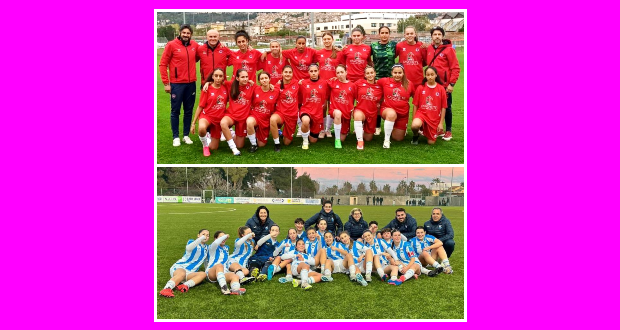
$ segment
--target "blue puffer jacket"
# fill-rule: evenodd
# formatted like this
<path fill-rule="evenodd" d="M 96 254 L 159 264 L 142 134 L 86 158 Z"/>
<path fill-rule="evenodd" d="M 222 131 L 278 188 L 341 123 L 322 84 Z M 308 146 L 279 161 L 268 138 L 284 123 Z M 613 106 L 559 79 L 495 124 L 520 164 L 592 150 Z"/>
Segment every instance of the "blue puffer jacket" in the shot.
<path fill-rule="evenodd" d="M 427 235 L 431 235 L 445 243 L 449 239 L 454 239 L 454 232 L 450 220 L 442 214 L 442 216 L 439 221 L 436 222 L 431 219 L 424 223 L 424 227 Z"/>
<path fill-rule="evenodd" d="M 408 213 L 406 213 L 406 220 L 402 223 L 395 218 L 391 221 L 383 228 L 398 229 L 402 235 L 406 236 L 408 240 L 412 239 L 415 235 L 415 231 L 417 226 L 417 222 L 415 218 Z"/>
<path fill-rule="evenodd" d="M 255 235 L 254 240 L 257 241 L 261 239 L 264 236 L 269 234 L 271 226 L 276 224 L 268 217 L 263 225 L 260 220 L 255 214 L 250 219 L 248 219 L 245 225 L 250 228 Z"/>
<path fill-rule="evenodd" d="M 327 230 L 330 231 L 338 236 L 343 229 L 343 225 L 341 220 L 339 216 L 332 211 L 330 213 L 326 213 L 324 209 L 321 209 L 321 211 L 310 218 L 305 222 L 304 227 L 306 230 L 311 226 L 318 223 L 318 221 L 322 218 L 326 219 L 327 223 Z M 318 231 L 318 227 L 317 228 Z"/>
<path fill-rule="evenodd" d="M 359 221 L 356 221 L 350 214 L 348 222 L 344 225 L 344 230 L 348 232 L 350 236 L 352 241 L 354 241 L 361 237 L 364 231 L 369 229 L 369 227 L 368 223 L 364 220 L 362 215 Z"/>

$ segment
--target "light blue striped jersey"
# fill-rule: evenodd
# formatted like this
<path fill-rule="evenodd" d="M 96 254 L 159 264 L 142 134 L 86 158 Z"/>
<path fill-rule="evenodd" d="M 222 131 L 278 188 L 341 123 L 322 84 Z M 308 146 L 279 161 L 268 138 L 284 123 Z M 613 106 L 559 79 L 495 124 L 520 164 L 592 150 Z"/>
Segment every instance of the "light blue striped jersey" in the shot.
<path fill-rule="evenodd" d="M 384 241 L 386 240 L 374 238 L 372 244 L 369 244 L 364 241 L 362 244 L 363 244 L 366 249 L 372 249 L 373 253 L 373 255 L 382 255 L 379 257 L 383 260 L 384 264 L 388 262 L 387 258 L 381 254 L 388 248 L 387 243 Z"/>
<path fill-rule="evenodd" d="M 399 245 L 394 244 L 393 248 L 392 248 L 398 257 L 399 260 L 404 263 L 409 263 L 411 258 L 415 258 L 415 253 L 412 248 L 409 242 L 401 241 Z"/>
<path fill-rule="evenodd" d="M 327 258 L 334 260 L 342 260 L 344 259 L 344 255 L 337 251 L 333 251 L 327 244 L 325 245 Z M 348 251 L 348 249 L 343 243 L 336 241 L 335 240 L 332 244 L 334 247 Z"/>
<path fill-rule="evenodd" d="M 430 246 L 434 243 L 435 237 L 431 235 L 425 235 L 423 239 L 421 240 L 420 240 L 416 237 L 412 238 L 410 242 L 412 249 L 415 253 L 417 258 L 422 253 L 423 249 Z"/>
<path fill-rule="evenodd" d="M 319 236 L 321 240 L 322 246 L 325 247 L 326 245 L 325 241 L 324 236 L 325 233 L 322 233 L 317 230 L 316 232 Z"/>
<path fill-rule="evenodd" d="M 224 241 L 225 235 L 222 235 L 211 244 L 209 248 L 209 259 L 207 269 L 211 268 L 216 264 L 220 264 L 224 265 L 228 262 L 229 256 L 229 248 L 227 245 L 221 246 L 219 245 Z"/>
<path fill-rule="evenodd" d="M 237 238 L 235 241 L 235 249 L 233 253 L 229 258 L 234 261 L 239 263 L 242 267 L 247 268 L 247 263 L 250 256 L 252 252 L 252 245 L 250 239 L 252 233 L 241 238 Z"/>
<path fill-rule="evenodd" d="M 307 239 L 307 235 L 305 231 L 301 232 L 303 233 L 297 235 L 297 238 L 300 239 L 305 239 L 303 240 Z"/>
<path fill-rule="evenodd" d="M 203 244 L 199 244 L 189 252 L 186 250 L 182 258 L 177 261 L 174 265 L 179 266 L 185 269 L 189 272 L 196 272 L 207 257 L 207 250 L 209 247 L 209 245 Z M 195 241 L 193 239 L 189 239 L 186 246 L 190 244 Z"/>
<path fill-rule="evenodd" d="M 283 259 L 291 259 L 292 256 L 292 262 L 291 267 L 297 268 L 296 267 L 301 263 L 306 263 L 309 265 L 313 266 L 315 263 L 314 257 L 311 254 L 307 253 L 300 252 L 296 250 L 295 250 L 283 255 Z M 298 255 L 302 255 L 304 259 L 303 261 L 298 260 Z"/>
<path fill-rule="evenodd" d="M 318 252 L 321 248 L 324 248 L 324 246 L 321 240 L 322 239 L 315 238 L 315 239 L 312 243 L 308 238 L 304 239 L 304 240 L 306 247 L 306 251 L 311 255 L 314 257 Z"/>
<path fill-rule="evenodd" d="M 281 252 L 280 251 L 280 256 L 295 250 L 295 248 L 296 242 L 293 242 L 288 238 L 282 241 L 281 241 L 279 246 L 284 246 Z M 286 248 L 285 244 L 289 244 L 288 248 L 287 246 Z"/>

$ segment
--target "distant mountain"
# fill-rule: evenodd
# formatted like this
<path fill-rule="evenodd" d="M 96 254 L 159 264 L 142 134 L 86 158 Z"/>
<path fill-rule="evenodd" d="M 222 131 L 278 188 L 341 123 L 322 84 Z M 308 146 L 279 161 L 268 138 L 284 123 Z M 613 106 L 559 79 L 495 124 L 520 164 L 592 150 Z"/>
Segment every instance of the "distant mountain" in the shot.
<path fill-rule="evenodd" d="M 189 24 L 194 24 L 218 22 L 240 21 L 244 21 L 248 19 L 248 13 L 244 12 L 216 12 L 202 13 L 185 12 L 185 22 Z M 183 24 L 183 12 L 163 12 L 157 14 L 157 21 L 166 20 L 170 20 L 169 24 Z M 256 18 L 257 13 L 250 13 L 249 18 L 251 20 Z"/>

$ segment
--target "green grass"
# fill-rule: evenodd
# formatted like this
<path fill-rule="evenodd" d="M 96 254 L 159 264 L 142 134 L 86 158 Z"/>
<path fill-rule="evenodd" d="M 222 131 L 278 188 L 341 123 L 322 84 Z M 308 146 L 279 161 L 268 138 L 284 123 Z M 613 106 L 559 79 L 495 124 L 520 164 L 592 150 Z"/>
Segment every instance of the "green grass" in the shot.
<path fill-rule="evenodd" d="M 454 226 L 456 247 L 450 260 L 455 272 L 451 275 L 442 274 L 432 279 L 422 274 L 418 280 L 410 280 L 397 287 L 381 282 L 375 273 L 373 279 L 367 288 L 351 282 L 345 274 L 334 274 L 334 282 L 314 284 L 312 290 L 306 292 L 289 284 L 280 284 L 277 280 L 283 273 L 277 273 L 271 281 L 246 285 L 247 293 L 243 296 L 223 296 L 215 284 L 205 281 L 185 293 L 175 292 L 175 297 L 171 299 L 157 296 L 157 318 L 162 319 L 379 319 L 464 319 L 464 215 L 462 207 L 447 207 L 443 210 Z M 217 229 L 232 235 L 227 241 L 228 246 L 233 246 L 236 232 L 256 210 L 257 205 L 223 204 L 161 204 L 157 204 L 157 290 L 156 295 L 169 279 L 169 268 L 183 255 L 185 244 L 189 238 L 195 238 L 199 229 L 206 228 L 211 232 L 210 244 Z M 321 209 L 317 206 L 295 205 L 270 205 L 270 217 L 281 226 L 280 240 L 284 238 L 288 229 L 293 227 L 293 220 L 299 216 L 306 219 Z M 377 220 L 381 228 L 393 218 L 395 206 L 362 206 L 365 221 Z M 429 219 L 432 207 L 407 207 L 407 211 L 417 219 L 419 226 Z M 352 206 L 336 206 L 333 210 L 343 218 L 347 218 Z"/>
<path fill-rule="evenodd" d="M 342 164 L 464 164 L 464 83 L 465 67 L 463 50 L 459 48 L 457 54 L 461 68 L 461 72 L 459 82 L 455 88 L 452 107 L 453 117 L 453 139 L 449 142 L 439 139 L 435 145 L 427 145 L 425 138 L 421 138 L 420 144 L 416 146 L 410 145 L 411 129 L 403 142 L 392 141 L 390 150 L 382 149 L 383 135 L 374 137 L 373 141 L 366 143 L 363 151 L 356 150 L 356 141 L 351 121 L 350 134 L 343 143 L 343 149 L 338 150 L 334 149 L 334 138 L 320 140 L 315 144 L 311 144 L 309 150 L 301 150 L 301 137 L 295 137 L 290 146 L 283 146 L 281 153 L 274 153 L 273 148 L 273 140 L 269 138 L 267 145 L 254 154 L 248 152 L 249 141 L 247 141 L 240 157 L 233 156 L 225 142 L 221 142 L 218 150 L 212 152 L 211 157 L 203 157 L 202 152 L 202 146 L 197 135 L 190 136 L 195 144 L 172 147 L 172 135 L 170 125 L 170 96 L 165 91 L 158 72 L 157 77 L 157 164 L 164 164 L 331 164 L 335 163 Z M 198 105 L 200 82 L 200 77 L 197 77 L 197 94 L 194 112 Z M 157 64 L 159 62 L 163 49 L 157 49 Z M 232 75 L 232 67 L 228 67 L 227 72 L 228 77 Z M 182 118 L 180 118 L 180 131 L 182 135 Z"/>

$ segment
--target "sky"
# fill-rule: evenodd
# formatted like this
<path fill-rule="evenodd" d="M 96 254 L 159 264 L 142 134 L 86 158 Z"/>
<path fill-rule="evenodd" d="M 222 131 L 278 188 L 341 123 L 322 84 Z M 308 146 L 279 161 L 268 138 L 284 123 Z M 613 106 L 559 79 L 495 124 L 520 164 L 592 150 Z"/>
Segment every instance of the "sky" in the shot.
<path fill-rule="evenodd" d="M 368 184 L 373 178 L 373 173 L 378 186 L 381 187 L 386 184 L 390 184 L 393 191 L 401 180 L 407 180 L 416 182 L 416 184 L 424 184 L 428 187 L 433 178 L 440 177 L 443 182 L 450 183 L 453 168 L 454 176 L 452 179 L 452 185 L 460 185 L 464 180 L 464 167 L 302 167 L 296 167 L 299 176 L 304 173 L 308 173 L 312 179 L 318 181 L 321 185 L 320 189 L 338 184 L 340 188 L 345 181 L 351 182 L 354 188 L 363 181 L 368 189 Z"/>

